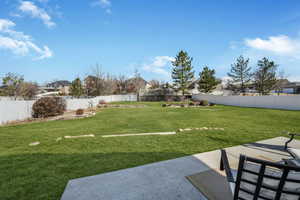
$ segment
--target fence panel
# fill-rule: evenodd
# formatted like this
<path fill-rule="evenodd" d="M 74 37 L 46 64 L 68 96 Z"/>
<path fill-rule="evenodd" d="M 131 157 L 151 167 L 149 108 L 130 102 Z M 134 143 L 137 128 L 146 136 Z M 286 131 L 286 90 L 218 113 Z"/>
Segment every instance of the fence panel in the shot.
<path fill-rule="evenodd" d="M 191 97 L 195 100 L 207 100 L 213 103 L 227 105 L 246 107 L 251 107 L 270 108 L 279 109 L 296 110 L 300 110 L 300 96 L 222 96 L 212 95 L 198 94 Z"/>
<path fill-rule="evenodd" d="M 24 120 L 32 117 L 32 106 L 35 101 L 13 100 L 12 100 L 8 98 L 2 98 L 0 101 L 0 125 L 11 121 L 22 120 Z M 97 105 L 101 99 L 107 102 L 126 101 L 137 101 L 137 95 L 112 95 L 110 96 L 100 96 L 92 98 L 82 99 L 66 99 L 67 106 L 67 110 L 76 110 L 80 108 L 86 109 L 86 108 L 98 106 Z"/>

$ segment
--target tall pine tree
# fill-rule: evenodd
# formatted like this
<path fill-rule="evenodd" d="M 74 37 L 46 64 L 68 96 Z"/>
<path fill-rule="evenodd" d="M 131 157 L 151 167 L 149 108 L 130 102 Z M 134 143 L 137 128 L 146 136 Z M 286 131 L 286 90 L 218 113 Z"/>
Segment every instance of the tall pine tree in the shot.
<path fill-rule="evenodd" d="M 192 62 L 193 58 L 189 57 L 187 52 L 183 51 L 180 51 L 172 62 L 173 68 L 172 74 L 173 84 L 173 88 L 177 91 L 181 91 L 182 95 L 184 96 L 187 92 L 188 89 L 192 82 L 194 77 L 194 73 L 192 65 Z"/>
<path fill-rule="evenodd" d="M 215 89 L 218 84 L 220 83 L 220 81 L 216 79 L 215 75 L 215 71 L 214 69 L 210 69 L 206 66 L 207 67 L 204 67 L 202 72 L 200 72 L 200 78 L 198 84 L 198 88 L 200 92 L 208 93 Z"/>
<path fill-rule="evenodd" d="M 256 89 L 261 95 L 267 95 L 275 86 L 277 82 L 276 75 L 276 73 L 278 65 L 276 65 L 273 61 L 269 61 L 268 59 L 264 57 L 262 60 L 259 60 L 257 65 L 258 67 L 256 70 L 254 74 L 254 78 Z"/>
<path fill-rule="evenodd" d="M 247 86 L 251 80 L 252 76 L 251 69 L 252 68 L 248 66 L 249 62 L 249 59 L 245 59 L 243 56 L 239 56 L 241 57 L 237 58 L 236 63 L 232 64 L 231 67 L 230 73 L 228 73 L 228 76 L 233 79 L 232 80 L 234 84 L 234 86 L 237 86 L 237 90 L 242 93 L 245 93 L 245 90 Z"/>
<path fill-rule="evenodd" d="M 73 81 L 72 82 L 72 83 L 70 87 L 70 92 L 73 97 L 78 97 L 82 96 L 83 92 L 83 88 L 82 83 L 80 79 L 81 78 L 77 78 Z"/>

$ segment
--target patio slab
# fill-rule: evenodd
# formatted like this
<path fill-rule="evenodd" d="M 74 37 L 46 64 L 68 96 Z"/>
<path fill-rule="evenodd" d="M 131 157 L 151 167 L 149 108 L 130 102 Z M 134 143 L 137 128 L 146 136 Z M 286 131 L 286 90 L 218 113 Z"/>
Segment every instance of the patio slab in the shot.
<path fill-rule="evenodd" d="M 199 160 L 191 156 L 170 160 L 160 162 L 127 169 L 88 177 L 71 180 L 67 185 L 66 189 L 61 199 L 62 200 L 118 200 L 157 200 L 161 199 L 168 200 L 179 200 L 184 199 L 188 200 L 201 199 L 201 193 L 191 185 L 185 176 L 209 169 Z"/>
<path fill-rule="evenodd" d="M 179 200 L 183 199 L 188 200 L 204 200 L 205 198 L 186 178 L 186 176 L 211 169 L 218 170 L 220 158 L 220 150 L 207 152 L 179 158 L 145 165 L 127 169 L 86 177 L 75 179 L 69 181 L 63 194 L 60 200 L 100 200 L 104 199 L 115 200 Z M 238 158 L 241 153 L 246 155 L 274 161 L 279 161 L 283 158 L 288 158 L 289 156 L 282 148 L 285 141 L 289 138 L 279 137 L 261 141 L 254 143 L 226 148 L 231 166 L 236 167 L 238 163 Z M 295 140 L 288 146 L 300 148 L 300 141 Z"/>

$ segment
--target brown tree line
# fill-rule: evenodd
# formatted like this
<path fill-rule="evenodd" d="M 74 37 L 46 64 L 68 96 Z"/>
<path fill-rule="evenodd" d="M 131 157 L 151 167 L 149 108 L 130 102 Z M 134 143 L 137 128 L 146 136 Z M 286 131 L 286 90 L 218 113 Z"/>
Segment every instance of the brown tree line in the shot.
<path fill-rule="evenodd" d="M 105 95 L 118 94 L 139 93 L 140 89 L 145 87 L 146 82 L 140 75 L 137 70 L 132 78 L 128 78 L 124 75 L 114 76 L 108 73 L 104 73 L 97 65 L 88 76 L 87 75 L 82 81 L 80 78 L 76 78 L 72 83 L 70 89 L 70 94 L 75 97 L 84 96 L 98 96 Z"/>
<path fill-rule="evenodd" d="M 36 95 L 38 90 L 38 86 L 37 83 L 33 82 L 27 82 L 25 81 L 23 76 L 17 74 L 11 73 L 7 73 L 2 79 L 2 85 L 0 89 L 0 95 L 3 96 L 8 96 L 13 97 L 16 99 L 17 97 L 21 97 L 25 99 L 31 99 Z"/>

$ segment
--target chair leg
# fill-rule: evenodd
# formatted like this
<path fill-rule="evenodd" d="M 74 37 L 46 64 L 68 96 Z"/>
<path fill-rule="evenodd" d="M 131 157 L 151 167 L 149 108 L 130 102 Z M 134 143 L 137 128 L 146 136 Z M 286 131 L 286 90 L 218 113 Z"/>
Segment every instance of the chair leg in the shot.
<path fill-rule="evenodd" d="M 220 164 L 220 170 L 223 171 L 224 169 L 224 165 L 223 161 L 224 157 L 223 159 L 224 155 L 223 157 L 223 151 L 221 150 Z"/>
<path fill-rule="evenodd" d="M 221 155 L 220 170 L 222 170 L 223 171 L 224 169 L 227 177 L 228 182 L 234 182 L 234 180 L 229 164 L 228 158 L 225 150 L 223 149 L 221 149 Z"/>

